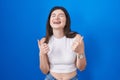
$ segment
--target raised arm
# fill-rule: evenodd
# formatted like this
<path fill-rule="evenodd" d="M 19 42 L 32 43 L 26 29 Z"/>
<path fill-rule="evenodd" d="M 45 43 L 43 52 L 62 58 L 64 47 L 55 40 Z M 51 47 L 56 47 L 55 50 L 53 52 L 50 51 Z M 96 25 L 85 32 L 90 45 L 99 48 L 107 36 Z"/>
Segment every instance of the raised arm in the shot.
<path fill-rule="evenodd" d="M 42 38 L 39 42 L 38 40 L 38 45 L 40 50 L 39 54 L 40 66 L 41 71 L 45 74 L 47 74 L 49 71 L 49 64 L 48 57 L 47 52 L 48 54 L 49 48 L 48 46 L 45 42 L 44 44 L 45 38 Z"/>
<path fill-rule="evenodd" d="M 85 69 L 86 65 L 86 60 L 84 48 L 84 44 L 83 37 L 81 35 L 77 34 L 75 38 L 75 40 L 72 46 L 72 49 L 76 52 L 77 56 L 76 61 L 76 67 L 81 71 L 83 71 Z"/>

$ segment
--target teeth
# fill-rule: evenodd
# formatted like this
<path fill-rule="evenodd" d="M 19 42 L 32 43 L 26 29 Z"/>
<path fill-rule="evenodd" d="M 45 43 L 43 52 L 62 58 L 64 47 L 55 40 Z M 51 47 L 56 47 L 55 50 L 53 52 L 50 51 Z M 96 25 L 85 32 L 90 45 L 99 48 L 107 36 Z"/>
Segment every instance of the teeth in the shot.
<path fill-rule="evenodd" d="M 60 21 L 56 22 L 52 22 L 55 24 L 60 24 L 62 22 Z"/>

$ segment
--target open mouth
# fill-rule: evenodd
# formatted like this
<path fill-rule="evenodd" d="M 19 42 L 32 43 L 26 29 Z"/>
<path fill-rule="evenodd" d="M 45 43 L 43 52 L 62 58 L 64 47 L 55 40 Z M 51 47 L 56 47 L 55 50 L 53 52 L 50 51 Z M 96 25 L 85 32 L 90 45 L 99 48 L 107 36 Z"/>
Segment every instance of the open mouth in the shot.
<path fill-rule="evenodd" d="M 61 24 L 61 21 L 56 21 L 54 22 L 52 23 L 54 24 Z"/>

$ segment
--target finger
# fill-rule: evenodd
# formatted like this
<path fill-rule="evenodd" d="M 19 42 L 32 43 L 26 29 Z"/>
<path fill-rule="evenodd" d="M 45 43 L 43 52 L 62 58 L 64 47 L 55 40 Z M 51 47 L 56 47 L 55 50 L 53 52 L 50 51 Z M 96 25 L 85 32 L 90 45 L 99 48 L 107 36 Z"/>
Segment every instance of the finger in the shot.
<path fill-rule="evenodd" d="M 44 44 L 41 44 L 42 49 L 44 46 Z"/>
<path fill-rule="evenodd" d="M 37 39 L 38 45 L 40 45 L 40 41 L 38 40 Z"/>
<path fill-rule="evenodd" d="M 44 47 L 48 47 L 49 48 L 48 44 L 45 44 Z"/>
<path fill-rule="evenodd" d="M 43 46 L 43 49 L 49 49 L 49 47 L 47 46 Z"/>
<path fill-rule="evenodd" d="M 45 44 L 43 43 L 41 44 L 39 40 L 40 45 L 39 46 L 40 49 L 43 49 Z"/>
<path fill-rule="evenodd" d="M 72 48 L 72 50 L 75 50 L 76 49 L 76 45 L 73 45 Z"/>
<path fill-rule="evenodd" d="M 46 49 L 46 52 L 49 52 L 49 49 Z"/>
<path fill-rule="evenodd" d="M 76 40 L 75 45 L 78 45 L 80 43 L 77 41 Z"/>
<path fill-rule="evenodd" d="M 80 41 L 80 36 L 76 36 L 76 41 Z"/>
<path fill-rule="evenodd" d="M 44 47 L 46 46 L 46 43 L 42 43 L 41 46 Z"/>
<path fill-rule="evenodd" d="M 82 43 L 83 37 L 83 35 L 80 40 L 80 45 Z"/>
<path fill-rule="evenodd" d="M 47 48 L 44 44 L 43 48 Z"/>
<path fill-rule="evenodd" d="M 40 47 L 41 49 L 45 49 L 46 47 L 42 44 Z"/>
<path fill-rule="evenodd" d="M 43 49 L 47 50 L 50 48 L 47 47 Z"/>
<path fill-rule="evenodd" d="M 49 48 L 48 45 L 44 45 L 43 47 L 45 48 Z"/>
<path fill-rule="evenodd" d="M 40 47 L 40 40 L 37 40 L 38 44 L 39 49 Z"/>
<path fill-rule="evenodd" d="M 74 41 L 73 46 L 77 47 L 79 44 L 79 42 L 75 42 Z"/>
<path fill-rule="evenodd" d="M 45 42 L 43 45 L 44 47 L 48 47 L 48 46 Z"/>
<path fill-rule="evenodd" d="M 76 47 L 72 46 L 72 50 L 75 50 L 75 48 Z"/>
<path fill-rule="evenodd" d="M 45 43 L 44 46 L 47 47 L 49 46 Z"/>
<path fill-rule="evenodd" d="M 43 43 L 42 42 L 43 46 L 47 45 L 44 43 Z"/>
<path fill-rule="evenodd" d="M 48 53 L 49 51 L 49 49 L 44 49 L 44 53 Z"/>
<path fill-rule="evenodd" d="M 76 45 L 78 43 L 74 42 L 73 43 L 72 45 Z"/>
<path fill-rule="evenodd" d="M 80 37 L 77 37 L 75 41 L 80 43 L 81 44 L 83 39 L 83 35 L 80 39 Z"/>

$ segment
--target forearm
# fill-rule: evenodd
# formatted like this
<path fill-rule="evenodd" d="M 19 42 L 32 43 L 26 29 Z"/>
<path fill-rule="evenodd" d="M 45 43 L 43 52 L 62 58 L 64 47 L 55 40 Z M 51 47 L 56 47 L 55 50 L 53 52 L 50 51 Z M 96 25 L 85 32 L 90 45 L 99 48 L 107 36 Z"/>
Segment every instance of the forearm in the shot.
<path fill-rule="evenodd" d="M 79 70 L 82 71 L 85 69 L 86 65 L 86 59 L 84 54 L 82 54 L 83 56 L 81 59 L 80 56 L 77 55 L 77 58 L 76 65 Z M 80 54 L 79 53 L 79 55 L 80 55 Z"/>
<path fill-rule="evenodd" d="M 41 54 L 40 57 L 40 68 L 43 73 L 46 74 L 49 72 L 49 65 L 48 58 L 47 54 Z"/>

